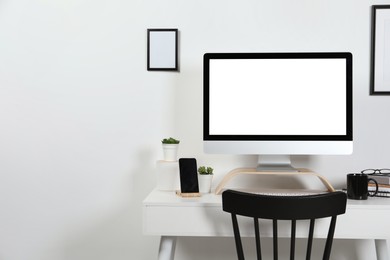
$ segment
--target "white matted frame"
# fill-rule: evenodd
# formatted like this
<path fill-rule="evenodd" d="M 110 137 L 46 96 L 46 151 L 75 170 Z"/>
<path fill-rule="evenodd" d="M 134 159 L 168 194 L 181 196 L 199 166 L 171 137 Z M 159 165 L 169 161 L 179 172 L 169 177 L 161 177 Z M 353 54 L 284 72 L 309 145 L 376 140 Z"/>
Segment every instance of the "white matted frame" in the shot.
<path fill-rule="evenodd" d="M 370 95 L 390 95 L 390 5 L 372 5 L 372 37 L 371 78 Z"/>
<path fill-rule="evenodd" d="M 147 71 L 178 71 L 178 29 L 147 29 Z"/>

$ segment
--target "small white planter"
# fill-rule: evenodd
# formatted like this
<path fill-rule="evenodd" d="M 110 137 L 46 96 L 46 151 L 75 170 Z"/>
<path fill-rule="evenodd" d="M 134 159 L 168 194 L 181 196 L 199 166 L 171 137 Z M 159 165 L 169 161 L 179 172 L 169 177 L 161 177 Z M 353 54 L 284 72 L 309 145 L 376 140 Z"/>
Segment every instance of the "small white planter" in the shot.
<path fill-rule="evenodd" d="M 199 192 L 202 193 L 210 193 L 211 191 L 211 187 L 213 175 L 210 175 L 198 174 Z"/>
<path fill-rule="evenodd" d="M 164 159 L 166 161 L 177 161 L 178 145 L 179 144 L 162 144 L 163 149 Z"/>

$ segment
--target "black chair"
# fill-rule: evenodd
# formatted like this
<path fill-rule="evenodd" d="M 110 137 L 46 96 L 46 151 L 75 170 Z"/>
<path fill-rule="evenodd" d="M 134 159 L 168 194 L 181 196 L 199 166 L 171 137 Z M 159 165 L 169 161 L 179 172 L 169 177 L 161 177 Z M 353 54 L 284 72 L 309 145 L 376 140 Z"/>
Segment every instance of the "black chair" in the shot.
<path fill-rule="evenodd" d="M 261 252 L 259 223 L 259 219 L 267 219 L 272 220 L 273 232 L 273 250 L 274 260 L 278 260 L 278 220 L 291 220 L 290 260 L 294 260 L 295 248 L 296 224 L 296 220 L 310 220 L 309 229 L 307 240 L 306 260 L 309 260 L 311 256 L 315 219 L 329 217 L 331 217 L 328 233 L 323 255 L 323 260 L 328 260 L 330 256 L 337 216 L 345 213 L 346 205 L 346 194 L 342 192 L 334 192 L 310 195 L 279 196 L 271 195 L 261 195 L 231 190 L 227 190 L 222 193 L 223 207 L 224 211 L 231 213 L 238 260 L 244 260 L 244 255 L 237 218 L 237 215 L 254 218 L 255 237 L 257 256 L 258 260 L 262 259 Z"/>

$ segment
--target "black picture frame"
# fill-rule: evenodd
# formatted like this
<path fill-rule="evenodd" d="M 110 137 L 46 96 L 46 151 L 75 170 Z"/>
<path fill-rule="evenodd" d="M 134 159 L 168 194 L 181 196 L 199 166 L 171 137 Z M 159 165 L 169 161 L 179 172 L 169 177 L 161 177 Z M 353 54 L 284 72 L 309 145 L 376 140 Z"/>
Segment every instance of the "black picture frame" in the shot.
<path fill-rule="evenodd" d="M 390 95 L 390 44 L 385 45 L 385 39 L 390 39 L 390 26 L 385 27 L 388 30 L 384 30 L 385 24 L 390 22 L 390 5 L 372 5 L 372 22 L 371 59 L 371 66 L 370 89 L 370 95 Z"/>
<path fill-rule="evenodd" d="M 178 71 L 178 29 L 147 29 L 147 71 Z"/>

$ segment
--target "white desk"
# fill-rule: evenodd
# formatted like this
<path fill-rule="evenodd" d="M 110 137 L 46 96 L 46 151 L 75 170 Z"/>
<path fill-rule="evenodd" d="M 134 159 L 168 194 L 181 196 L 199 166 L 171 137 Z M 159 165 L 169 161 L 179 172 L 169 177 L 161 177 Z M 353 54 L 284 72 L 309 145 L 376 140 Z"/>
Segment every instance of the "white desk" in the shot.
<path fill-rule="evenodd" d="M 173 192 L 166 192 L 153 190 L 146 198 L 143 202 L 143 226 L 145 235 L 154 235 L 161 236 L 159 255 L 159 260 L 173 260 L 175 250 L 176 238 L 183 236 L 197 236 L 201 237 L 208 236 L 216 237 L 233 236 L 231 220 L 230 214 L 222 211 L 222 195 L 206 194 L 198 198 L 182 198 L 178 196 Z M 377 260 L 390 260 L 387 245 L 387 240 L 390 239 L 390 199 L 386 198 L 370 198 L 364 201 L 352 200 L 348 200 L 346 213 L 338 217 L 334 239 L 374 239 L 376 248 Z M 325 238 L 327 233 L 327 220 L 316 222 L 315 238 Z M 243 225 L 241 232 L 241 236 L 254 236 L 253 229 L 250 225 Z M 297 237 L 304 237 L 308 234 L 305 226 L 301 227 L 297 226 Z M 286 227 L 281 227 L 279 230 L 280 237 L 288 237 L 290 230 Z M 264 231 L 266 236 L 272 236 L 272 228 L 270 224 L 269 230 Z"/>

